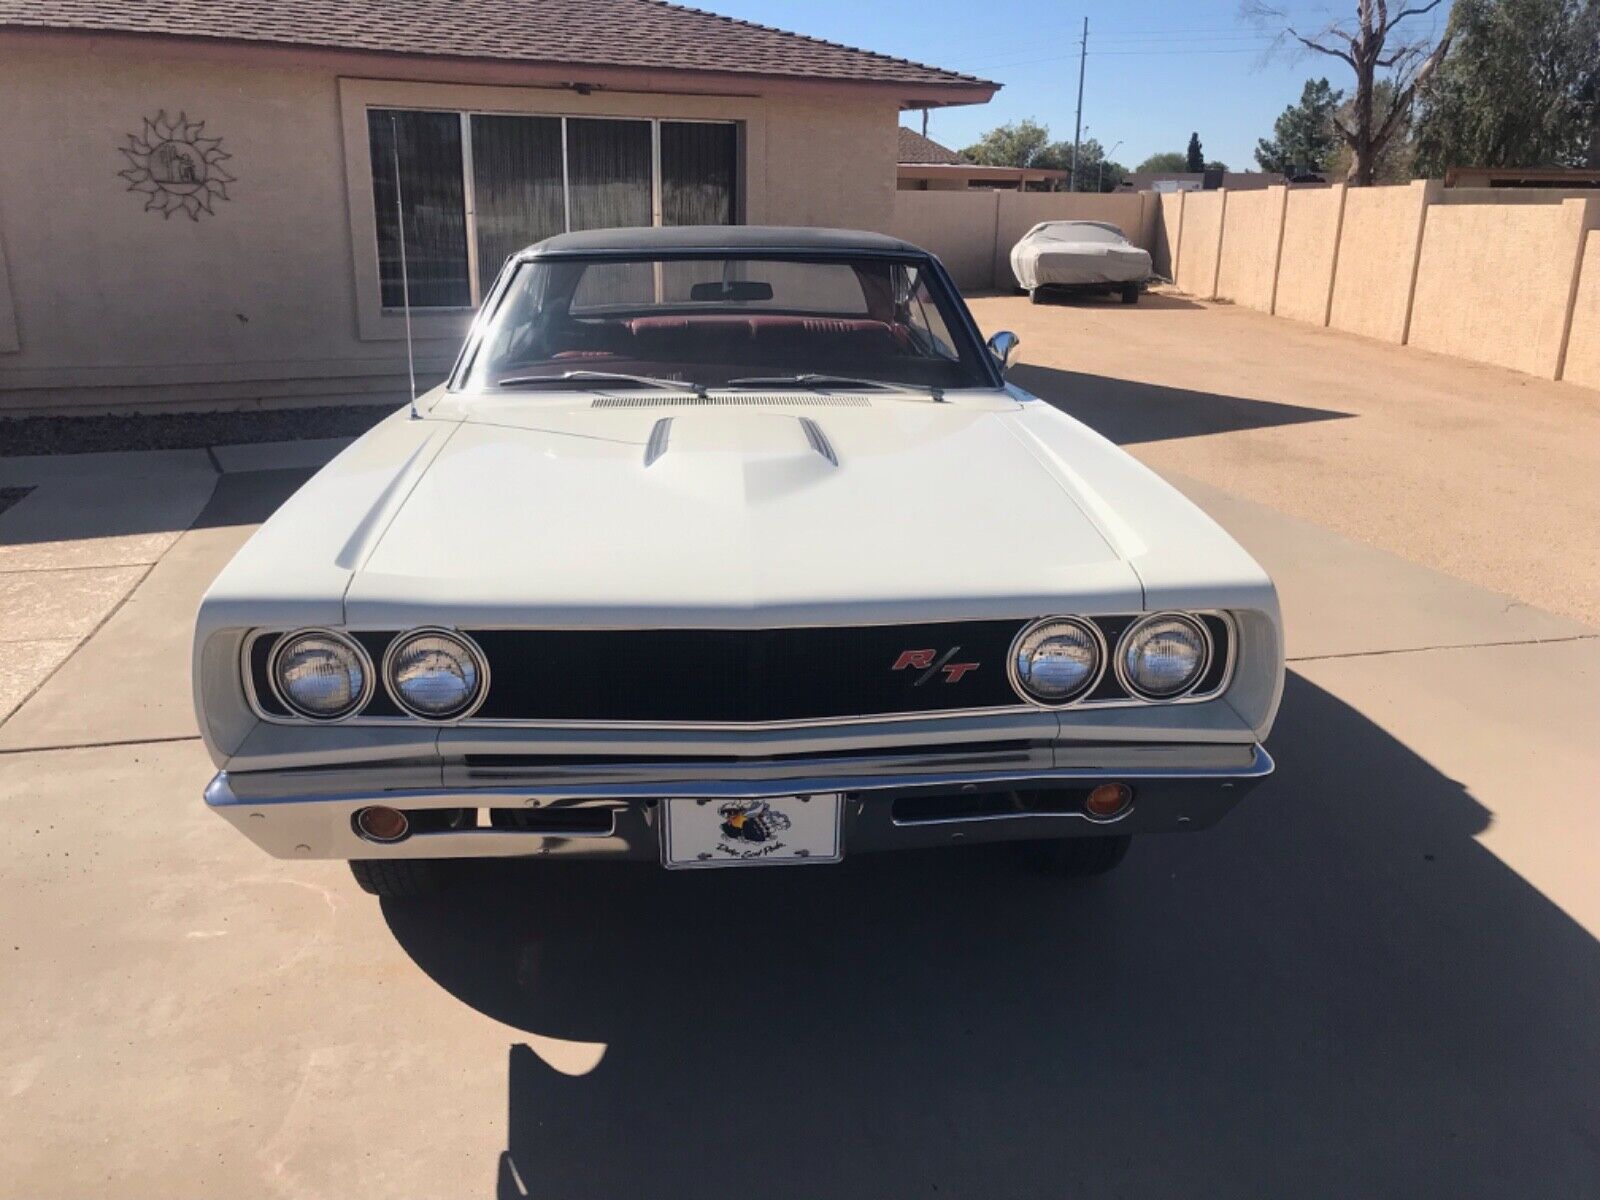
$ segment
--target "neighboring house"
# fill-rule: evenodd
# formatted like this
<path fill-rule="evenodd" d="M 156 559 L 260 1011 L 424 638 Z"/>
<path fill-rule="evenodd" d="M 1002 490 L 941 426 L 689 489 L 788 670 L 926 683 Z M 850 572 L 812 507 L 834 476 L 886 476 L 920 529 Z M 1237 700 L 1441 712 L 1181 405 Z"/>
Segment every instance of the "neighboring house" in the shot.
<path fill-rule="evenodd" d="M 898 160 L 898 190 L 905 191 L 988 189 L 1019 190 L 1050 187 L 1056 181 L 1066 182 L 1070 173 L 1065 171 L 1030 168 L 981 166 L 968 162 L 957 153 L 902 125 L 899 129 Z"/>
<path fill-rule="evenodd" d="M 476 306 L 508 253 L 557 231 L 610 225 L 737 222 L 889 228 L 893 216 L 895 131 L 902 110 L 988 101 L 997 85 L 972 77 L 653 0 L 263 0 L 223 5 L 206 0 L 0 0 L 0 413 L 65 408 L 336 400 L 400 394 L 405 378 L 398 200 L 403 200 L 418 366 L 433 377 L 447 366 Z"/>
<path fill-rule="evenodd" d="M 1445 170 L 1444 188 L 1512 188 L 1569 190 L 1600 188 L 1600 168 L 1497 168 L 1456 166 Z"/>
<path fill-rule="evenodd" d="M 1224 172 L 1216 169 L 1203 172 L 1129 172 L 1117 191 L 1193 191 L 1223 188 L 1230 190 L 1257 190 L 1285 183 L 1285 178 L 1282 174 L 1267 172 Z"/>

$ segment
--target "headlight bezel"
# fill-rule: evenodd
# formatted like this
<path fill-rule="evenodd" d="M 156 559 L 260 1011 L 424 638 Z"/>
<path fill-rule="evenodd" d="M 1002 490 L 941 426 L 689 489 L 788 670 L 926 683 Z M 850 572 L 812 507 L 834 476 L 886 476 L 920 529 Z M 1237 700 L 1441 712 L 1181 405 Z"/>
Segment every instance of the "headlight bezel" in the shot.
<path fill-rule="evenodd" d="M 1112 665 L 1118 685 L 1133 699 L 1141 703 L 1155 705 L 1176 703 L 1189 698 L 1207 678 L 1214 662 L 1216 651 L 1213 637 L 1205 622 L 1196 614 L 1178 610 L 1164 610 L 1144 615 L 1129 625 L 1118 638 Z M 1135 681 L 1127 667 L 1127 655 L 1140 631 L 1156 624 L 1174 622 L 1186 626 L 1198 636 L 1201 652 L 1196 670 L 1184 686 L 1168 694 L 1153 693 Z"/>
<path fill-rule="evenodd" d="M 392 638 L 385 650 L 381 670 L 385 690 L 389 699 L 406 717 L 434 725 L 445 725 L 469 719 L 485 703 L 490 687 L 490 670 L 488 657 L 474 639 L 458 629 L 442 626 L 421 626 L 404 630 Z M 396 682 L 395 673 L 398 656 L 408 644 L 425 637 L 441 638 L 458 644 L 472 662 L 477 672 L 476 688 L 467 702 L 446 714 L 428 713 L 409 702 Z"/>
<path fill-rule="evenodd" d="M 1099 687 L 1109 666 L 1110 649 L 1104 634 L 1095 622 L 1085 617 L 1069 614 L 1062 614 L 1039 618 L 1023 626 L 1012 641 L 1007 657 L 1007 675 L 1012 688 L 1021 699 L 1033 707 L 1052 710 L 1070 708 L 1082 702 Z M 1085 684 L 1067 697 L 1055 699 L 1038 696 L 1022 680 L 1019 669 L 1019 657 L 1026 642 L 1049 626 L 1066 625 L 1087 633 L 1096 651 L 1096 663 Z"/>
<path fill-rule="evenodd" d="M 371 657 L 359 641 L 345 633 L 328 627 L 314 626 L 295 629 L 282 634 L 272 648 L 266 664 L 266 678 L 274 698 L 293 718 L 323 725 L 339 724 L 359 716 L 370 703 L 377 687 L 377 672 Z M 321 638 L 340 646 L 352 653 L 361 671 L 362 686 L 354 701 L 345 709 L 334 715 L 322 714 L 307 709 L 292 699 L 279 674 L 279 667 L 284 654 L 300 641 L 307 638 Z"/>

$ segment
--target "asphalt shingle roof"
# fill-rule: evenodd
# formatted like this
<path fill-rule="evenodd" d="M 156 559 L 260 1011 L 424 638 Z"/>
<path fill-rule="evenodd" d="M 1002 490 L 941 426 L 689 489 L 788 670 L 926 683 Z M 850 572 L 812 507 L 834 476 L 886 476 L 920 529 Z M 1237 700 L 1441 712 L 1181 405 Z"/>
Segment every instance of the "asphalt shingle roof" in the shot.
<path fill-rule="evenodd" d="M 911 129 L 901 126 L 898 130 L 898 163 L 923 165 L 938 164 L 960 164 L 964 162 L 959 154 Z"/>
<path fill-rule="evenodd" d="M 978 78 L 658 0 L 0 0 L 0 26 L 234 40 L 412 55 L 478 58 L 560 64 L 696 71 L 928 86 L 995 87 Z"/>

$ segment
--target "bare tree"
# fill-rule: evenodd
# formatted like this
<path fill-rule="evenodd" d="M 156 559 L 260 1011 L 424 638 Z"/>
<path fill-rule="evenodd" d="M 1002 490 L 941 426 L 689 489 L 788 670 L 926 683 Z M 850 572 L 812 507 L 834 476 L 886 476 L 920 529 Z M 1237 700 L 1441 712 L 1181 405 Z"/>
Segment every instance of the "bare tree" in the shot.
<path fill-rule="evenodd" d="M 1289 21 L 1288 12 L 1263 0 L 1245 0 L 1243 11 L 1248 20 L 1278 30 L 1279 45 L 1293 42 L 1308 50 L 1344 61 L 1355 73 L 1356 85 L 1348 113 L 1334 118 L 1334 126 L 1351 151 L 1347 182 L 1361 186 L 1371 185 L 1383 148 L 1405 127 L 1418 88 L 1433 74 L 1449 50 L 1449 30 L 1433 45 L 1429 36 L 1412 37 L 1394 32 L 1405 21 L 1424 16 L 1439 6 L 1441 0 L 1427 0 L 1403 5 L 1391 14 L 1387 0 L 1357 0 L 1354 20 L 1332 20 L 1318 30 L 1304 32 Z M 1392 87 L 1380 101 L 1376 85 L 1381 75 Z"/>

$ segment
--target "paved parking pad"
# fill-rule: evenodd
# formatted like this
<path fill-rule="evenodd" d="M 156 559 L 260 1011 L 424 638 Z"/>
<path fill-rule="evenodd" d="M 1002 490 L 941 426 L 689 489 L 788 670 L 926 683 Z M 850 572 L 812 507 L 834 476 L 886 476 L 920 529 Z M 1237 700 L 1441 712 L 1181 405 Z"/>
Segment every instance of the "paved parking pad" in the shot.
<path fill-rule="evenodd" d="M 205 451 L 0 458 L 0 487 L 26 492 L 0 511 L 0 649 L 6 661 L 0 668 L 0 723 L 29 698 L 116 609 L 193 522 L 211 495 L 218 476 Z"/>
<path fill-rule="evenodd" d="M 1272 747 L 1280 771 L 1215 831 L 1144 839 L 1112 878 L 1075 886 L 1021 872 L 1003 850 L 941 851 L 782 871 L 672 875 L 647 866 L 497 865 L 440 901 L 381 905 L 357 891 L 343 864 L 267 860 L 199 803 L 210 768 L 187 714 L 187 623 L 206 580 L 304 472 L 226 474 L 198 520 L 48 685 L 0 728 L 0 895 L 7 918 L 0 986 L 0 1190 L 21 1196 L 446 1196 L 1594 1195 L 1600 1155 L 1588 1117 L 1600 1058 L 1600 898 L 1593 887 L 1600 645 L 1591 630 L 1184 477 L 1176 478 L 1276 573 L 1288 616 L 1292 673 Z"/>
<path fill-rule="evenodd" d="M 311 475 L 307 468 L 212 476 L 211 493 L 193 520 L 193 527 L 174 535 L 168 552 L 150 569 L 141 586 L 106 621 L 104 627 L 43 685 L 25 707 L 0 726 L 0 751 L 188 737 L 195 734 L 189 663 L 195 614 L 207 586 L 259 523 Z M 0 574 L 0 598 L 7 577 Z"/>
<path fill-rule="evenodd" d="M 1201 304 L 1163 290 L 1131 308 L 1112 301 L 1033 306 L 1022 296 L 978 297 L 971 305 L 985 335 L 1011 328 L 1023 339 L 1013 376 L 1020 385 L 1087 422 L 1155 468 L 1182 474 L 1546 610 L 1600 626 L 1600 392 L 1315 327 L 1225 304 Z"/>

